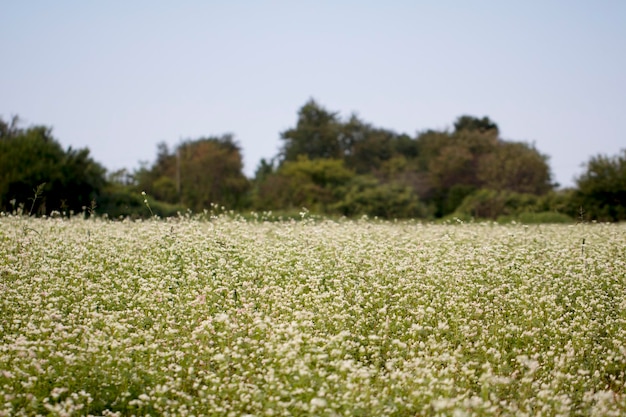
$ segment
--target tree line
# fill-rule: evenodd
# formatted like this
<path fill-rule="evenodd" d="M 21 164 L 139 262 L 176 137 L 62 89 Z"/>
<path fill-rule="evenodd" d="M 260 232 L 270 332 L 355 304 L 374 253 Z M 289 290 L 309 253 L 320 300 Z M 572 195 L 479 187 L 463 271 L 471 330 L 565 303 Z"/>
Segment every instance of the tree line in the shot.
<path fill-rule="evenodd" d="M 196 213 L 217 206 L 238 211 L 272 211 L 282 213 L 295 213 L 305 208 L 311 212 L 330 216 L 433 219 L 442 218 L 521 218 L 551 221 L 584 220 L 613 221 L 626 220 L 626 150 L 615 156 L 596 155 L 590 158 L 573 189 L 561 190 L 553 183 L 548 158 L 529 143 L 501 139 L 497 124 L 487 117 L 459 116 L 451 129 L 421 131 L 412 136 L 372 125 L 353 114 L 345 119 L 311 99 L 299 109 L 295 125 L 279 134 L 283 145 L 273 158 L 261 160 L 252 179 L 243 174 L 242 149 L 231 134 L 186 140 L 172 149 L 164 143 L 157 145 L 156 161 L 133 170 L 108 171 L 91 157 L 88 149 L 63 149 L 47 126 L 21 127 L 17 116 L 8 121 L 0 119 L 0 210 L 7 212 L 19 211 L 31 214 L 86 212 L 119 216 L 148 216 L 142 191 L 151 198 L 150 211 L 165 217 L 189 210 Z"/>

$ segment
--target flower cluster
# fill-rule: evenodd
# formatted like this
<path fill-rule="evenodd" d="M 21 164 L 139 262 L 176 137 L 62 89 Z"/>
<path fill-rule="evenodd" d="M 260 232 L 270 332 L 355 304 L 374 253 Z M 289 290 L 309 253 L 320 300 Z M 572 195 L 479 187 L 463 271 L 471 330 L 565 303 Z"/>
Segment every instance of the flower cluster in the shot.
<path fill-rule="evenodd" d="M 537 226 L 481 224 L 432 225 L 411 222 L 333 221 L 305 217 L 300 221 L 269 222 L 259 219 L 249 221 L 225 215 L 206 219 L 186 218 L 130 222 L 0 216 L 0 416 L 55 415 L 208 415 L 222 416 L 487 415 L 551 416 L 562 415 L 623 415 L 626 411 L 626 225 Z"/>

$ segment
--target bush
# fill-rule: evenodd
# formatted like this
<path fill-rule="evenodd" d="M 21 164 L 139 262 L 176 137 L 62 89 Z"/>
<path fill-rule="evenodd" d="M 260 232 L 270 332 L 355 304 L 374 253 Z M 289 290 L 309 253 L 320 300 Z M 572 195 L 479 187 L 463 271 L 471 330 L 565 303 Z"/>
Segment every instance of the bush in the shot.
<path fill-rule="evenodd" d="M 156 201 L 149 198 L 150 210 L 144 202 L 145 197 L 139 193 L 125 187 L 117 186 L 108 186 L 96 201 L 96 213 L 106 215 L 110 218 L 128 217 L 133 218 L 149 218 L 153 214 L 160 217 L 171 217 L 185 211 L 184 207 Z"/>
<path fill-rule="evenodd" d="M 469 216 L 476 218 L 490 219 L 494 220 L 505 219 L 513 220 L 524 218 L 522 222 L 535 223 L 560 223 L 572 221 L 572 206 L 571 193 L 556 192 L 541 196 L 503 191 L 481 189 L 466 197 L 451 217 L 463 218 Z"/>
<path fill-rule="evenodd" d="M 423 218 L 428 216 L 428 209 L 420 202 L 418 196 L 410 187 L 395 183 L 381 183 L 373 176 L 357 176 L 351 182 L 344 192 L 343 198 L 332 207 L 339 214 L 349 217 L 355 217 L 363 215 L 388 219 L 415 218 Z"/>
<path fill-rule="evenodd" d="M 577 180 L 578 189 L 576 193 L 576 199 L 578 206 L 583 208 L 585 219 L 603 221 L 621 221 L 626 220 L 626 149 L 623 149 L 619 154 L 612 156 L 599 155 L 592 157 L 586 165 L 586 170 Z"/>
<path fill-rule="evenodd" d="M 528 212 L 520 213 L 514 216 L 500 216 L 497 220 L 498 223 L 509 223 L 512 221 L 525 224 L 566 224 L 574 222 L 573 218 L 565 214 L 556 212 L 545 211 L 536 213 Z"/>

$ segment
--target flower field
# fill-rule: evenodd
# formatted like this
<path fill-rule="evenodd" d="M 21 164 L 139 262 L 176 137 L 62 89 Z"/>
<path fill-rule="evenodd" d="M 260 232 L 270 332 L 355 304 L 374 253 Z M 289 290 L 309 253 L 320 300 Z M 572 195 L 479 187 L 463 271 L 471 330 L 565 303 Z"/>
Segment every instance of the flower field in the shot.
<path fill-rule="evenodd" d="M 481 224 L 432 225 L 407 222 L 305 220 L 273 222 L 219 216 L 204 220 L 189 218 L 137 222 L 71 219 L 39 219 L 6 215 L 0 218 L 0 416 L 67 415 L 324 416 L 560 416 L 578 415 L 617 416 L 626 414 L 626 225 L 583 224 L 567 226 L 537 226 Z"/>

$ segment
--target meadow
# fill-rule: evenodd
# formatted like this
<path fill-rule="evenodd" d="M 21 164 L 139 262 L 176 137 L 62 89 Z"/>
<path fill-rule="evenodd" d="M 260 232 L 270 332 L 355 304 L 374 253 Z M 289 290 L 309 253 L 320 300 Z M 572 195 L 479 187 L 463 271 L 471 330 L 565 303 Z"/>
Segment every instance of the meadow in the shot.
<path fill-rule="evenodd" d="M 305 415 L 332 416 L 616 416 L 626 414 L 626 224 L 533 225 L 480 223 L 430 224 L 368 220 L 328 220 L 309 218 L 305 212 L 301 221 L 266 221 L 260 216 L 246 220 L 226 215 L 197 218 L 186 216 L 170 220 L 110 221 L 99 219 L 38 219 L 4 214 L 0 219 L 0 416 L 69 415 L 272 416 Z"/>

